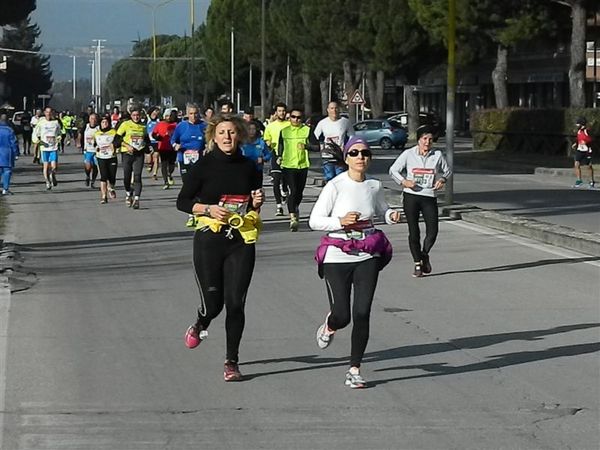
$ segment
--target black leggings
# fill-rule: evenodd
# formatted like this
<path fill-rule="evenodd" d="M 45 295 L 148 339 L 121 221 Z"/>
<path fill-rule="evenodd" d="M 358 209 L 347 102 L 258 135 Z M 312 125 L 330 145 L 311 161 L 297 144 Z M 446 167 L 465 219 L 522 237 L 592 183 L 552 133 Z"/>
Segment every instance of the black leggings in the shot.
<path fill-rule="evenodd" d="M 225 305 L 226 311 L 226 345 L 227 349 L 226 360 L 234 362 L 238 362 L 238 351 L 245 323 L 245 315 L 244 310 L 247 292 L 252 277 L 255 261 L 255 245 L 245 243 L 236 231 L 233 235 L 233 239 L 229 239 L 224 232 L 216 233 L 209 231 L 196 231 L 194 237 L 193 260 L 200 297 L 197 324 L 199 329 L 207 329 L 212 320 L 217 317 Z"/>
<path fill-rule="evenodd" d="M 31 131 L 25 132 L 25 130 L 22 134 L 23 144 L 23 148 L 24 154 L 30 154 L 30 151 L 32 143 L 32 133 Z"/>
<path fill-rule="evenodd" d="M 438 233 L 438 214 L 437 199 L 432 197 L 417 195 L 404 192 L 403 197 L 403 208 L 407 219 L 409 231 L 408 241 L 410 249 L 414 262 L 421 262 L 424 254 L 428 255 L 436 240 Z M 420 237 L 419 216 L 421 212 L 425 222 L 426 234 L 421 251 Z"/>
<path fill-rule="evenodd" d="M 282 204 L 282 190 L 287 193 L 288 187 L 285 179 L 282 174 L 282 170 L 279 164 L 276 163 L 277 155 L 273 154 L 271 161 L 271 175 L 273 179 L 273 192 L 276 203 L 278 205 Z"/>
<path fill-rule="evenodd" d="M 299 214 L 299 206 L 303 198 L 303 192 L 306 184 L 308 169 L 294 169 L 282 168 L 283 176 L 289 188 L 289 193 L 287 202 L 289 214 Z"/>
<path fill-rule="evenodd" d="M 331 313 L 328 318 L 328 327 L 333 330 L 338 330 L 347 326 L 353 319 L 353 325 L 351 337 L 351 352 L 350 365 L 356 367 L 360 366 L 367 344 L 369 336 L 370 318 L 371 307 L 377 283 L 379 271 L 379 263 L 378 258 L 372 258 L 365 261 L 354 263 L 323 263 L 323 272 L 326 283 Z M 351 312 L 351 292 L 354 286 L 354 299 Z"/>
<path fill-rule="evenodd" d="M 103 182 L 108 182 L 113 188 L 116 184 L 116 178 L 118 163 L 117 156 L 112 158 L 106 159 L 97 158 L 97 161 L 100 172 L 100 180 Z"/>
<path fill-rule="evenodd" d="M 175 169 L 175 165 L 177 156 L 177 153 L 173 151 L 168 151 L 164 152 L 160 152 L 159 155 L 160 155 L 161 171 L 163 179 L 165 185 L 168 184 L 169 178 L 171 178 L 173 173 Z"/>
<path fill-rule="evenodd" d="M 140 151 L 134 151 L 134 154 L 122 153 L 122 158 L 124 182 L 124 186 L 127 193 L 131 193 L 131 177 L 133 172 L 134 182 L 133 180 L 134 195 L 140 197 L 142 190 L 142 173 L 144 165 L 144 152 Z"/>

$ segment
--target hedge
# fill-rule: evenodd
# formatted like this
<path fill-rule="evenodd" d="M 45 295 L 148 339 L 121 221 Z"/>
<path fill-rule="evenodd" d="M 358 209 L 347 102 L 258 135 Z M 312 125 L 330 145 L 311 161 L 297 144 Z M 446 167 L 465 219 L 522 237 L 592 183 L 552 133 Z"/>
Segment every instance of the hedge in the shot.
<path fill-rule="evenodd" d="M 492 150 L 506 153 L 517 152 L 528 152 L 549 155 L 563 155 L 568 154 L 575 137 L 577 117 L 585 117 L 587 121 L 587 126 L 596 143 L 600 143 L 600 109 L 585 108 L 577 109 L 529 109 L 512 108 L 508 109 L 493 109 L 476 111 L 471 114 L 470 129 L 473 139 L 473 147 L 477 150 Z"/>

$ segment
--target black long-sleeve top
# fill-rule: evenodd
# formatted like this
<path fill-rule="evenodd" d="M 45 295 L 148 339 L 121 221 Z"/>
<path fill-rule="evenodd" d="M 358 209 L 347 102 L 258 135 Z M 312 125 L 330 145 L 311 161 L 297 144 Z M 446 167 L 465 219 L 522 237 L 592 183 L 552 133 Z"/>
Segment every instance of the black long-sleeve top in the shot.
<path fill-rule="evenodd" d="M 218 204 L 222 195 L 250 195 L 251 191 L 261 188 L 260 178 L 253 161 L 245 157 L 238 151 L 231 155 L 227 155 L 217 148 L 202 158 L 189 169 L 184 183 L 177 199 L 177 209 L 190 214 L 195 203 L 210 204 Z"/>

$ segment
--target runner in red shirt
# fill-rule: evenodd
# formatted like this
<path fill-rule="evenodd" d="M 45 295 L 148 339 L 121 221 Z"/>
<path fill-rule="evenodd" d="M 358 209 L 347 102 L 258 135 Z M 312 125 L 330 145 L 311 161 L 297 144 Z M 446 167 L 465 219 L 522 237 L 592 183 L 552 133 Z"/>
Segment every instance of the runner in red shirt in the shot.
<path fill-rule="evenodd" d="M 575 151 L 574 160 L 575 158 L 574 167 L 576 179 L 574 187 L 581 187 L 583 184 L 581 173 L 581 164 L 585 164 L 588 165 L 590 172 L 590 180 L 589 185 L 592 189 L 595 185 L 592 161 L 592 146 L 591 148 L 592 139 L 586 127 L 587 120 L 583 117 L 577 119 L 576 125 L 577 127 L 576 143 L 574 143 L 572 147 Z"/>
<path fill-rule="evenodd" d="M 173 148 L 170 141 L 173 133 L 177 125 L 178 114 L 176 109 L 171 110 L 167 109 L 164 114 L 164 120 L 159 122 L 154 128 L 152 132 L 152 137 L 158 141 L 158 152 L 160 156 L 161 170 L 164 183 L 163 189 L 169 189 L 174 183 L 172 175 L 174 171 L 177 156 L 177 152 Z"/>

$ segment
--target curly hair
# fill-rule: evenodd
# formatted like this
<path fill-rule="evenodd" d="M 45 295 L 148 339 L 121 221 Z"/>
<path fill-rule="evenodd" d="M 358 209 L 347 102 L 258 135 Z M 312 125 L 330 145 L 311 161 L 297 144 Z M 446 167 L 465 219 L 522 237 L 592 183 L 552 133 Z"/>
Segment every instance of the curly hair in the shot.
<path fill-rule="evenodd" d="M 212 151 L 216 146 L 214 142 L 216 131 L 216 127 L 223 122 L 231 122 L 234 126 L 238 135 L 238 151 L 240 145 L 248 141 L 248 133 L 246 123 L 244 120 L 237 116 L 229 114 L 222 114 L 213 118 L 209 123 L 205 133 L 207 144 L 206 152 Z"/>

